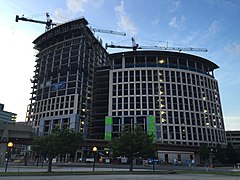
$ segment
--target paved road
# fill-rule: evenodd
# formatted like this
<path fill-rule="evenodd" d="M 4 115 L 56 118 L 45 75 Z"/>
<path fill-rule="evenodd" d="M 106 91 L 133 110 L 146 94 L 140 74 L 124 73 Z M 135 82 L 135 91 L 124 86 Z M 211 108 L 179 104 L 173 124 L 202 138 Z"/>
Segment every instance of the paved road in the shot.
<path fill-rule="evenodd" d="M 0 177 L 1 180 L 67 180 L 65 179 L 72 180 L 121 180 L 148 180 L 204 180 L 240 180 L 240 177 L 227 176 L 213 175 L 207 175 L 203 174 L 199 175 L 195 174 L 185 174 L 187 175 L 181 174 L 176 174 L 178 175 L 171 174 L 167 174 L 169 175 L 81 175 L 61 176 L 34 176 L 14 177 Z"/>
<path fill-rule="evenodd" d="M 191 167 L 187 166 L 164 165 L 156 165 L 155 168 L 157 170 L 165 171 L 165 170 L 169 171 L 179 170 L 208 171 L 215 172 L 228 172 L 234 168 L 229 167 L 217 168 L 209 168 L 194 166 Z M 94 167 L 90 164 L 59 164 L 53 166 L 52 170 L 56 172 L 63 171 L 71 172 L 76 171 L 92 171 Z M 41 167 L 40 165 L 39 167 L 33 166 L 24 166 L 16 164 L 9 164 L 7 171 L 10 172 L 46 172 L 47 170 L 47 166 Z M 95 172 L 96 171 L 129 171 L 129 165 L 125 165 L 105 164 L 96 164 Z M 152 165 L 144 166 L 134 165 L 134 169 L 138 171 L 152 171 Z M 6 167 L 2 165 L 1 167 L 0 165 L 0 172 L 4 172 L 5 168 Z"/>

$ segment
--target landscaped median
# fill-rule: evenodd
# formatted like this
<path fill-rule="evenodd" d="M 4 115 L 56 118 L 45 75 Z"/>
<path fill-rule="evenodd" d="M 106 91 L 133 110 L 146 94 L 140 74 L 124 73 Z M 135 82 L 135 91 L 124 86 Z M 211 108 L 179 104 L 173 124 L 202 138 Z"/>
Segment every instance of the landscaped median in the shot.
<path fill-rule="evenodd" d="M 88 171 L 77 171 L 71 172 L 67 171 L 57 172 L 5 172 L 0 172 L 0 176 L 50 176 L 67 175 L 114 175 L 131 174 L 176 174 L 179 172 L 175 171 L 162 170 L 158 171 L 160 170 L 156 171 L 119 171 L 94 171 L 96 172 Z"/>
<path fill-rule="evenodd" d="M 192 171 L 187 171 L 183 170 L 175 171 L 162 170 L 158 170 L 156 171 L 113 171 L 94 171 L 96 172 L 88 171 L 79 171 L 71 172 L 67 171 L 57 172 L 5 172 L 0 172 L 0 177 L 3 176 L 52 176 L 67 175 L 71 176 L 72 175 L 118 175 L 141 174 L 184 174 L 212 174 L 216 175 L 235 176 L 240 176 L 240 172 L 216 172 Z"/>

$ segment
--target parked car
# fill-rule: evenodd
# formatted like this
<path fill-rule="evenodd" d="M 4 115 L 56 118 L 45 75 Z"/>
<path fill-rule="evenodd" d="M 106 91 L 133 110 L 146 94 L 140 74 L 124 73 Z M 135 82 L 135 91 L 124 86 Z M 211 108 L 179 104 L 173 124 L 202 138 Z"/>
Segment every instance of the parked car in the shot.
<path fill-rule="evenodd" d="M 86 163 L 90 163 L 94 162 L 94 158 L 86 158 Z"/>
<path fill-rule="evenodd" d="M 148 164 L 154 164 L 152 163 L 156 164 L 159 164 L 161 162 L 157 159 L 150 158 L 146 161 L 148 161 Z"/>

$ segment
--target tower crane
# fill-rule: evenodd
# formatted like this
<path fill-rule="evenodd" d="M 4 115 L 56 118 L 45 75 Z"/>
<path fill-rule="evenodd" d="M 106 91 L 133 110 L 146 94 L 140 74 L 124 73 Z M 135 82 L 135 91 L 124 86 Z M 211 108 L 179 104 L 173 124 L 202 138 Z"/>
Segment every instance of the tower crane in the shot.
<path fill-rule="evenodd" d="M 90 30 L 94 32 L 98 32 L 103 33 L 111 34 L 123 36 L 126 36 L 126 33 L 122 32 L 121 32 L 110 30 L 101 29 L 95 28 L 90 27 Z"/>
<path fill-rule="evenodd" d="M 15 21 L 18 22 L 19 20 L 28 22 L 32 22 L 36 23 L 45 24 L 46 26 L 45 30 L 47 31 L 54 27 L 55 26 L 59 25 L 61 23 L 56 23 L 52 22 L 52 18 L 51 20 L 50 17 L 49 13 L 46 13 L 46 21 L 43 21 L 32 19 L 27 18 L 23 16 L 21 17 L 18 16 L 20 15 L 16 15 L 16 17 Z M 118 35 L 122 36 L 126 36 L 126 34 L 127 33 L 121 32 L 110 30 L 101 29 L 89 27 L 90 30 L 94 32 L 104 33 Z"/>
<path fill-rule="evenodd" d="M 184 47 L 171 47 L 165 46 L 167 47 L 161 46 L 139 46 L 136 42 L 134 38 L 132 36 L 132 46 L 126 46 L 116 45 L 112 43 L 110 44 L 106 44 L 106 49 L 109 48 L 120 48 L 129 49 L 133 49 L 133 51 L 136 51 L 138 49 L 150 49 L 163 50 L 167 50 L 180 51 L 178 52 L 185 51 L 194 51 L 205 52 L 209 51 L 205 48 L 200 48 Z"/>
<path fill-rule="evenodd" d="M 49 13 L 46 13 L 46 21 L 42 21 L 38 20 L 30 19 L 23 16 L 21 17 L 18 16 L 20 15 L 16 15 L 16 17 L 15 21 L 18 22 L 19 20 L 28 22 L 32 22 L 37 23 L 44 24 L 46 25 L 45 30 L 47 31 L 51 29 L 52 27 L 57 25 L 57 23 L 53 23 L 52 20 L 51 18 L 50 20 L 50 16 Z"/>

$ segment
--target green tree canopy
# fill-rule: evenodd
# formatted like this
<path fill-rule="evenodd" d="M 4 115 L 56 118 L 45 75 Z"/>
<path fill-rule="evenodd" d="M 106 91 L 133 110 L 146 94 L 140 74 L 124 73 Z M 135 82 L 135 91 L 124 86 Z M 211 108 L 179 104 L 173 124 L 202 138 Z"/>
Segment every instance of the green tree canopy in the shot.
<path fill-rule="evenodd" d="M 237 161 L 236 151 L 234 149 L 231 143 L 227 143 L 226 152 L 226 157 L 227 163 L 231 163 L 235 164 Z"/>
<path fill-rule="evenodd" d="M 48 172 L 51 172 L 52 166 L 52 162 L 53 158 L 60 154 L 70 153 L 72 154 L 76 152 L 76 150 L 80 148 L 83 139 L 81 133 L 66 129 L 54 129 L 50 135 L 38 137 L 33 140 L 33 150 L 40 156 L 46 156 L 48 159 Z"/>
<path fill-rule="evenodd" d="M 147 133 L 141 130 L 142 129 L 137 128 L 136 130 L 132 131 L 127 130 L 122 132 L 119 138 L 114 138 L 110 144 L 110 148 L 112 149 L 114 157 L 123 156 L 127 157 L 130 163 L 130 171 L 134 170 L 133 169 L 133 160 L 136 158 L 141 157 L 146 158 L 155 156 L 155 145 L 153 136 L 151 135 L 145 134 Z"/>
<path fill-rule="evenodd" d="M 202 162 L 207 163 L 205 162 L 209 159 L 210 153 L 210 152 L 207 146 L 208 145 L 203 144 L 203 146 L 202 144 L 199 150 L 199 153 L 200 159 Z"/>
<path fill-rule="evenodd" d="M 225 149 L 223 148 L 222 147 L 220 144 L 217 144 L 215 152 L 215 156 L 216 158 L 220 163 L 224 163 L 226 158 Z"/>

